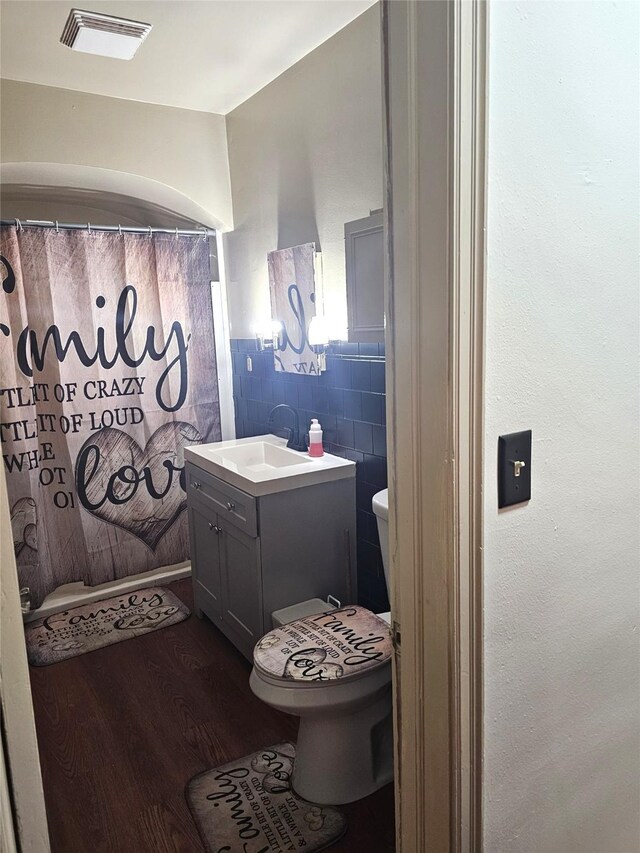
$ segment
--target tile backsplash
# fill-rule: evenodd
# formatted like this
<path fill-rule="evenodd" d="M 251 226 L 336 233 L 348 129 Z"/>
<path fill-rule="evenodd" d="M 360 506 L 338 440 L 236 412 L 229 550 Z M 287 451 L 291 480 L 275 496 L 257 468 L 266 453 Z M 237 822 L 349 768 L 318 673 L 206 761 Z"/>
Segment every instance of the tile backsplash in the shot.
<path fill-rule="evenodd" d="M 333 345 L 327 355 L 327 370 L 318 376 L 274 372 L 272 351 L 257 352 L 255 339 L 232 339 L 233 387 L 237 438 L 266 434 L 268 416 L 272 408 L 279 403 L 286 403 L 298 412 L 301 433 L 307 432 L 312 418 L 318 418 L 323 430 L 324 451 L 356 461 L 358 602 L 376 613 L 389 609 L 376 521 L 371 504 L 372 496 L 387 485 L 386 450 L 384 345 L 347 343 Z"/>

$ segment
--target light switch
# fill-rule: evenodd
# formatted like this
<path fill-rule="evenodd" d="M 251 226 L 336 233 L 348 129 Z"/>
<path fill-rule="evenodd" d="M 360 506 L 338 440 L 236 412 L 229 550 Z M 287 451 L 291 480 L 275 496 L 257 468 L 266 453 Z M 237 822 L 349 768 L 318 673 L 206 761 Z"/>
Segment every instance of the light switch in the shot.
<path fill-rule="evenodd" d="M 519 432 L 500 436 L 498 446 L 498 507 L 501 508 L 530 500 L 531 496 L 531 454 L 532 434 L 531 430 Z"/>

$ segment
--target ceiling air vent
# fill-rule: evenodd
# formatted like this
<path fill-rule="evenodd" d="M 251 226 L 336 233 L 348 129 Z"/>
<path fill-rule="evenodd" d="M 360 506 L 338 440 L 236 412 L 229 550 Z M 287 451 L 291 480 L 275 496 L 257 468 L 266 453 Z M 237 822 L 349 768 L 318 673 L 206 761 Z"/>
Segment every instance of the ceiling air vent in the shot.
<path fill-rule="evenodd" d="M 66 22 L 60 42 L 77 51 L 128 60 L 132 58 L 152 28 L 151 24 L 146 24 L 104 14 L 72 9 Z"/>

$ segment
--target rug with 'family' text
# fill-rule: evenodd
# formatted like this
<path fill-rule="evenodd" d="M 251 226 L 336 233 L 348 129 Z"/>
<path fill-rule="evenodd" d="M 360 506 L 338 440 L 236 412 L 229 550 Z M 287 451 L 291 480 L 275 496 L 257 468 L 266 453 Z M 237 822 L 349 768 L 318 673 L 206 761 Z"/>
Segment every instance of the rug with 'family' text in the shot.
<path fill-rule="evenodd" d="M 187 801 L 208 853 L 279 853 L 302 850 L 306 853 L 315 853 L 326 848 L 341 838 L 347 829 L 344 815 L 335 807 L 313 805 L 297 796 L 290 786 L 295 758 L 295 745 L 285 742 L 264 749 L 196 776 L 188 784 L 185 792 Z"/>
<path fill-rule="evenodd" d="M 29 663 L 34 666 L 42 666 L 54 663 L 175 624 L 187 618 L 191 613 L 184 603 L 167 589 L 156 587 L 144 589 L 95 602 L 50 615 L 27 624 L 24 629 Z"/>

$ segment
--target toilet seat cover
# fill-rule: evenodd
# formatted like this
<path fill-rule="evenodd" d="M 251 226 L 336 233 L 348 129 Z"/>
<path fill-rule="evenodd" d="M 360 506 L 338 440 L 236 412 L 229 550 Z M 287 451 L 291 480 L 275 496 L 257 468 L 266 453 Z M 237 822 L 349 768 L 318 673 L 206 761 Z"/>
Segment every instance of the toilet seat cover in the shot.
<path fill-rule="evenodd" d="M 299 619 L 271 631 L 260 640 L 253 651 L 255 668 L 272 678 L 308 682 L 344 681 L 379 667 L 391 659 L 392 645 L 389 625 L 374 613 L 362 607 L 354 605 L 328 611 Z"/>

